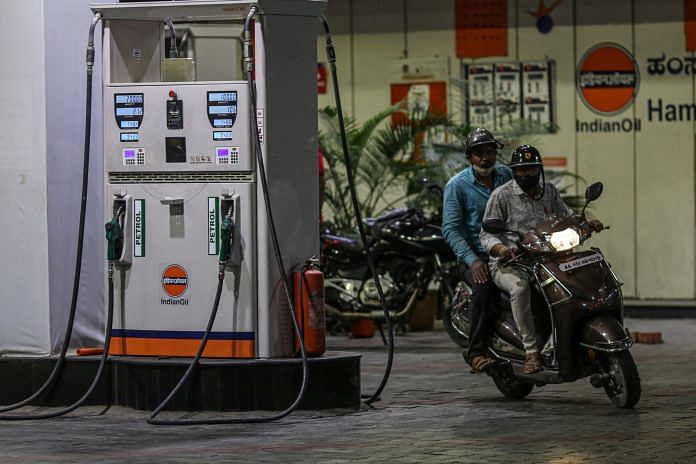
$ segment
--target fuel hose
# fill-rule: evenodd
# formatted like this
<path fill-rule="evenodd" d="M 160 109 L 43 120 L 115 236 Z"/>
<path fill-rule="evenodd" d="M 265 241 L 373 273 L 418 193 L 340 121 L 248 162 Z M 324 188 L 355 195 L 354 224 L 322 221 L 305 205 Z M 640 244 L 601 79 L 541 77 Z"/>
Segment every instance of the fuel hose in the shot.
<path fill-rule="evenodd" d="M 326 34 L 326 51 L 331 70 L 342 148 L 348 183 L 355 216 L 369 268 L 375 282 L 379 298 L 383 311 L 388 333 L 388 353 L 386 367 L 381 382 L 373 394 L 369 395 L 362 395 L 368 405 L 380 400 L 380 396 L 388 381 L 392 369 L 394 353 L 394 334 L 391 319 L 378 273 L 371 255 L 359 205 L 348 146 L 338 81 L 335 49 L 330 28 L 326 18 L 323 14 L 320 18 Z"/>

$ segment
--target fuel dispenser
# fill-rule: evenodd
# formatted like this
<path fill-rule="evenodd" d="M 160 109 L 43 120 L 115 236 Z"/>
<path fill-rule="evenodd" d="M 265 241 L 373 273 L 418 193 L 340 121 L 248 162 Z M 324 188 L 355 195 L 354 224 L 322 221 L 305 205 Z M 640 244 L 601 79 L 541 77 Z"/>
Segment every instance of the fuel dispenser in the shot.
<path fill-rule="evenodd" d="M 324 0 L 303 0 L 289 2 L 263 1 L 230 1 L 92 5 L 103 14 L 105 221 L 120 217 L 123 238 L 114 262 L 115 310 L 110 355 L 163 356 L 193 357 L 200 343 L 216 293 L 215 272 L 223 243 L 230 243 L 219 312 L 203 356 L 229 358 L 283 357 L 295 352 L 293 332 L 279 272 L 275 268 L 254 156 L 255 138 L 251 122 L 255 117 L 266 167 L 268 184 L 284 260 L 289 272 L 319 251 L 315 76 L 317 19 L 326 5 Z M 169 21 L 244 20 L 253 5 L 263 18 L 254 24 L 255 79 L 258 109 L 252 116 L 247 81 L 195 81 L 191 72 L 178 72 L 179 81 L 171 81 L 171 62 L 165 57 L 165 30 Z M 218 59 L 227 59 L 223 49 Z"/>
<path fill-rule="evenodd" d="M 160 425 L 222 424 L 266 422 L 284 417 L 300 405 L 308 382 L 307 350 L 301 336 L 296 348 L 293 332 L 307 334 L 310 355 L 321 355 L 324 350 L 323 314 L 317 314 L 315 306 L 323 297 L 323 280 L 311 257 L 318 255 L 319 235 L 316 92 L 316 22 L 319 17 L 325 29 L 351 197 L 363 244 L 367 243 L 352 176 L 336 72 L 336 57 L 328 23 L 323 15 L 326 0 L 201 1 L 91 4 L 94 14 L 87 51 L 87 94 L 85 136 L 85 166 L 88 160 L 95 25 L 103 21 L 103 87 L 105 255 L 108 261 L 107 324 L 104 352 L 92 385 L 78 401 L 58 411 L 32 415 L 0 415 L 0 420 L 44 419 L 63 415 L 79 407 L 94 390 L 105 368 L 108 355 L 194 357 L 182 379 L 148 418 L 148 423 Z M 299 394 L 285 411 L 266 417 L 170 420 L 155 419 L 188 379 L 202 356 L 222 358 L 267 358 L 292 356 L 298 349 L 302 356 L 303 376 Z M 244 80 L 195 80 L 196 68 L 190 59 L 178 58 L 174 22 L 219 21 L 244 23 Z M 393 333 L 378 277 L 377 284 L 389 333 L 389 354 L 384 376 L 375 394 L 365 396 L 367 404 L 378 400 L 390 374 L 393 356 Z M 64 349 L 48 381 L 36 392 L 21 402 L 1 408 L 0 412 L 13 410 L 29 403 L 53 386 L 66 356 Z M 171 46 L 166 59 L 164 28 L 170 30 Z M 73 304 L 64 345 L 68 345 L 74 312 Z M 288 281 L 294 270 L 294 304 Z M 84 216 L 86 173 L 85 169 L 81 216 Z M 374 263 L 367 257 L 374 275 Z M 221 49 L 220 61 L 227 58 Z"/>

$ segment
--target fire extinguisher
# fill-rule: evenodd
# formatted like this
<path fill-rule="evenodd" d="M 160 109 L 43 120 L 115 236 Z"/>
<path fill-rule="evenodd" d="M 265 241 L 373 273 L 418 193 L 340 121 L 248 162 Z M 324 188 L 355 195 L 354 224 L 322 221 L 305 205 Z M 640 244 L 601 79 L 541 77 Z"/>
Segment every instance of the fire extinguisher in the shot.
<path fill-rule="evenodd" d="M 307 355 L 315 357 L 321 356 L 326 350 L 325 308 L 324 297 L 324 274 L 319 268 L 317 259 L 310 259 L 305 264 L 300 272 L 294 272 L 293 276 L 294 284 L 294 301 L 297 319 L 303 338 Z M 301 348 L 297 339 L 295 345 L 297 352 Z"/>

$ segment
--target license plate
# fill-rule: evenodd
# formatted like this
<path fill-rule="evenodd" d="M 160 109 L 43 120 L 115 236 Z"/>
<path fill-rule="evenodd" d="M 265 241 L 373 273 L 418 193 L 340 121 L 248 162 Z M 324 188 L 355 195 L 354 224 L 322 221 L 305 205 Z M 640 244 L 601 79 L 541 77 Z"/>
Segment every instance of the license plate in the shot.
<path fill-rule="evenodd" d="M 561 271 L 567 271 L 598 262 L 603 261 L 603 257 L 600 253 L 596 253 L 591 255 L 585 256 L 560 264 L 559 267 Z"/>

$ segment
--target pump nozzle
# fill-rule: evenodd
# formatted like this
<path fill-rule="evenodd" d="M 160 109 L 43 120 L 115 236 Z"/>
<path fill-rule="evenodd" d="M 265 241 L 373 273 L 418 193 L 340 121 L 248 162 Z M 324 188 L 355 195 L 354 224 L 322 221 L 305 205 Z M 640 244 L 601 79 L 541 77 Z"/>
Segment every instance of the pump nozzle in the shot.
<path fill-rule="evenodd" d="M 231 205 L 227 213 L 222 222 L 221 229 L 221 245 L 219 255 L 219 262 L 222 264 L 228 262 L 231 257 L 231 253 L 233 242 L 233 234 L 234 224 L 232 218 L 233 212 L 233 208 Z"/>
<path fill-rule="evenodd" d="M 120 222 L 120 217 L 123 213 L 124 209 L 121 205 L 117 211 L 113 218 L 109 222 L 105 224 L 106 236 L 106 240 L 108 241 L 107 254 L 107 260 L 111 263 L 117 260 L 117 257 L 120 256 L 120 249 L 122 245 L 123 234 Z"/>

